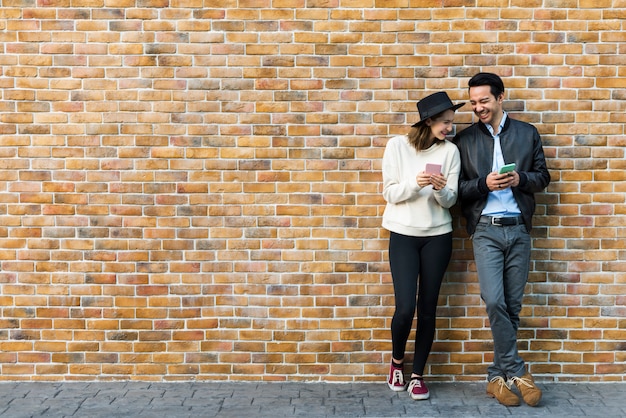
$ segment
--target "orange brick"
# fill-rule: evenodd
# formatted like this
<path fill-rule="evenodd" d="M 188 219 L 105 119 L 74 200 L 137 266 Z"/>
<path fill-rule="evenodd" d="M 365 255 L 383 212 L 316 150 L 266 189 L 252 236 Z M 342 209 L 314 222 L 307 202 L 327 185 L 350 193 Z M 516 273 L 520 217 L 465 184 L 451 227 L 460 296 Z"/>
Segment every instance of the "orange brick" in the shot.
<path fill-rule="evenodd" d="M 432 90 L 446 90 L 455 102 L 467 101 L 467 81 L 478 69 L 501 73 L 506 86 L 505 107 L 511 116 L 537 125 L 553 180 L 547 191 L 537 194 L 531 270 L 522 312 L 519 346 L 534 373 L 579 381 L 613 380 L 622 375 L 624 263 L 619 260 L 626 243 L 623 221 L 626 172 L 623 105 L 626 70 L 618 52 L 625 39 L 620 30 L 620 10 L 606 0 L 571 3 L 567 9 L 545 6 L 540 0 L 488 1 L 469 8 L 464 0 L 375 2 L 375 7 L 355 0 L 344 10 L 339 1 L 314 1 L 305 9 L 291 0 L 277 0 L 271 9 L 250 0 L 216 9 L 172 9 L 157 17 L 150 8 L 101 9 L 79 1 L 80 10 L 62 10 L 59 22 L 44 18 L 53 11 L 26 8 L 3 26 L 3 102 L 1 106 L 0 242 L 3 319 L 0 336 L 4 375 L 21 380 L 95 380 L 99 377 L 148 380 L 269 380 L 380 381 L 390 357 L 390 325 L 395 303 L 388 259 L 389 232 L 382 228 L 382 156 L 389 137 L 406 133 L 417 117 L 416 102 Z M 443 381 L 483 381 L 493 344 L 475 269 L 471 240 L 466 235 L 458 206 L 453 207 L 454 253 L 441 292 L 436 338 L 426 371 Z M 456 131 L 475 121 L 469 106 L 457 112 Z"/>

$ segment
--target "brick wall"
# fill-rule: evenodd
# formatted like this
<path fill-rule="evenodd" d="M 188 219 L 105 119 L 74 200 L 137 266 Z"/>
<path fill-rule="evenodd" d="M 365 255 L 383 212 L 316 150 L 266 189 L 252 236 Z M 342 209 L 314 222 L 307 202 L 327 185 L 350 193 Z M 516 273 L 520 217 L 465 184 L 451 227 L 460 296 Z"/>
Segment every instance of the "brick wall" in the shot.
<path fill-rule="evenodd" d="M 500 73 L 505 81 L 507 110 L 541 129 L 553 183 L 538 198 L 531 279 L 523 312 L 520 346 L 538 380 L 623 381 L 626 357 L 626 163 L 623 155 L 626 143 L 626 2 L 622 0 L 178 0 L 2 0 L 0 11 L 0 307 L 0 378 L 6 380 L 191 380 L 263 380 L 382 381 L 388 368 L 393 297 L 387 261 L 387 232 L 382 228 L 381 157 L 388 138 L 406 132 L 417 117 L 415 102 L 429 92 L 445 89 L 456 102 L 467 98 L 466 79 L 480 70 Z M 443 380 L 482 380 L 491 357 L 490 332 L 480 298 L 470 246 L 456 211 L 455 252 L 442 291 L 437 336 L 427 373 Z M 457 114 L 458 129 L 473 121 L 468 105 Z"/>

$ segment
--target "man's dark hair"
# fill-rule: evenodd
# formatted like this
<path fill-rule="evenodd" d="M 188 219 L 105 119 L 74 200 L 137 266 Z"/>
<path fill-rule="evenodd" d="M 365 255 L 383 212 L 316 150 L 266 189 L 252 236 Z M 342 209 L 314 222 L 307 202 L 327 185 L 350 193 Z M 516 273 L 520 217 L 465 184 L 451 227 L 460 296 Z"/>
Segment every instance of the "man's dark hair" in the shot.
<path fill-rule="evenodd" d="M 468 82 L 468 88 L 487 85 L 490 86 L 490 90 L 492 95 L 497 98 L 504 93 L 504 85 L 502 79 L 498 75 L 491 73 L 482 72 L 473 76 Z"/>

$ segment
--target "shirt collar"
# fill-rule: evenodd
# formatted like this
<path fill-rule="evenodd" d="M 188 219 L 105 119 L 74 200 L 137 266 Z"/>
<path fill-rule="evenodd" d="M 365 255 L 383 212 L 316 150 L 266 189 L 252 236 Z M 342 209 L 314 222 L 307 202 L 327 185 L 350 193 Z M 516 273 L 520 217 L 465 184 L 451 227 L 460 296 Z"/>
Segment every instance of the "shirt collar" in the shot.
<path fill-rule="evenodd" d="M 507 114 L 504 110 L 503 115 L 501 121 L 499 125 L 498 131 L 498 135 L 501 133 L 507 119 Z M 484 124 L 491 134 L 492 136 L 496 136 L 494 134 L 494 131 L 491 125 L 489 124 Z"/>

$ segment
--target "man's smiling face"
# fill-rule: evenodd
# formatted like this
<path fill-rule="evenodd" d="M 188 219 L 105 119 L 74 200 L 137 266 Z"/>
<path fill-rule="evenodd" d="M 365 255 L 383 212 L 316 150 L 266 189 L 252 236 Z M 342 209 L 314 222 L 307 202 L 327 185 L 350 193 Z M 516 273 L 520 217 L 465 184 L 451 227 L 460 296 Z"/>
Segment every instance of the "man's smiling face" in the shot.
<path fill-rule="evenodd" d="M 490 86 L 486 85 L 470 87 L 469 92 L 470 103 L 474 112 L 482 123 L 493 125 L 495 123 L 499 123 L 503 114 L 502 101 L 503 103 L 503 95 L 501 95 L 497 98 L 491 93 Z"/>

